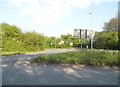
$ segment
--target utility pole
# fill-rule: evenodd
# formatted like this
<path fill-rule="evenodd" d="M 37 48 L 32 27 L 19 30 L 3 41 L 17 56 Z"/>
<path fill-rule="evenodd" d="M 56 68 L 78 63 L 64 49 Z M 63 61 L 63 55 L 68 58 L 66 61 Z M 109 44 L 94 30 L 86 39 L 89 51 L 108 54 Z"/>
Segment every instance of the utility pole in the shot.
<path fill-rule="evenodd" d="M 91 36 L 91 50 L 93 47 L 93 38 Z M 89 13 L 90 16 L 91 14 L 91 31 L 92 29 L 92 13 Z"/>

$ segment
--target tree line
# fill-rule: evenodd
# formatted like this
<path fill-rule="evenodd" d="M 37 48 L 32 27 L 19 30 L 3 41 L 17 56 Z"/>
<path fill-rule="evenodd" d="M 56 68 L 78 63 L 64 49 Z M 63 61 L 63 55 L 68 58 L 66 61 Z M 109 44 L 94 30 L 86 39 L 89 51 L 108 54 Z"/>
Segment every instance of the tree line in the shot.
<path fill-rule="evenodd" d="M 45 38 L 43 34 L 39 34 L 33 31 L 34 32 L 29 32 L 23 33 L 20 28 L 19 28 L 14 25 L 10 25 L 6 23 L 2 23 L 1 26 L 2 24 L 2 51 L 9 52 L 24 51 L 31 51 L 44 50 L 45 46 Z"/>
<path fill-rule="evenodd" d="M 80 47 L 80 40 L 76 38 L 75 38 L 70 34 L 65 35 L 61 35 L 61 37 L 60 38 L 44 36 L 43 34 L 35 32 L 36 31 L 30 32 L 22 32 L 20 28 L 14 25 L 10 25 L 6 23 L 1 23 L 0 26 L 2 26 L 2 51 L 6 52 L 10 52 L 25 51 L 38 51 L 43 50 L 47 48 L 65 48 L 76 47 Z M 110 19 L 110 21 L 105 23 L 102 32 L 94 32 L 96 33 L 94 38 L 93 39 L 93 47 L 97 49 L 106 49 L 117 50 L 118 48 L 118 19 L 117 17 L 115 18 Z M 84 48 L 85 46 L 86 40 L 83 37 L 82 42 Z M 88 44 L 90 48 L 90 40 L 88 43 Z"/>
<path fill-rule="evenodd" d="M 118 43 L 119 39 L 118 34 L 119 36 L 118 29 L 118 17 L 114 17 L 116 18 L 111 18 L 108 22 L 104 23 L 103 31 L 98 33 L 97 32 L 94 38 L 94 44 L 93 42 L 94 48 L 102 49 L 106 49 L 117 50 L 120 48 L 118 48 L 119 44 Z"/>

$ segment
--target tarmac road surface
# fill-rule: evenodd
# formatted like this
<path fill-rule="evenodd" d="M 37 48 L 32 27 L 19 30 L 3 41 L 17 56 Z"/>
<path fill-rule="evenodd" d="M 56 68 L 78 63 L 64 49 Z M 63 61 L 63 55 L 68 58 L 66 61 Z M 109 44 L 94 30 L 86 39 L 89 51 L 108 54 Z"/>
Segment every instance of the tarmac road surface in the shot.
<path fill-rule="evenodd" d="M 53 64 L 51 65 L 33 64 L 29 63 L 29 59 L 31 59 L 41 55 L 45 55 L 62 52 L 74 51 L 78 51 L 79 50 L 71 49 L 50 49 L 52 50 L 47 50 L 47 51 L 34 54 L 25 55 L 7 56 L 2 58 L 2 85 L 117 85 L 118 83 L 118 70 L 115 70 L 110 68 L 106 68 L 94 66 L 86 66 L 84 67 L 72 65 L 57 65 Z"/>

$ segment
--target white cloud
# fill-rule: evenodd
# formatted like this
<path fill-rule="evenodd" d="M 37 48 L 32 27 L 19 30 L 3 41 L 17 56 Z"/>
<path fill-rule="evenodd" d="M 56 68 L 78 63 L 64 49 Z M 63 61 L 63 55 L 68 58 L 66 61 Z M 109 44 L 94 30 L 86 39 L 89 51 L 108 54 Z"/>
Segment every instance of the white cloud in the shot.
<path fill-rule="evenodd" d="M 37 23 L 38 24 L 55 24 L 59 22 L 63 19 L 71 14 L 73 9 L 76 8 L 80 9 L 84 9 L 88 7 L 91 3 L 92 2 L 98 3 L 106 1 L 104 0 L 7 0 L 9 1 L 11 5 L 16 7 L 18 11 L 18 14 L 23 16 L 27 16 L 29 15 L 33 17 L 33 22 Z M 114 1 L 112 0 L 106 0 L 109 1 Z M 114 0 L 116 1 L 118 0 Z"/>
<path fill-rule="evenodd" d="M 16 7 L 18 11 L 18 14 L 23 16 L 27 16 L 29 15 L 33 17 L 33 21 L 36 23 L 41 24 L 55 24 L 59 22 L 63 19 L 68 16 L 72 13 L 72 9 L 75 8 L 79 8 L 84 9 L 88 7 L 90 5 L 91 1 L 89 0 L 83 0 L 85 1 L 81 0 L 7 0 L 9 1 L 11 5 Z"/>

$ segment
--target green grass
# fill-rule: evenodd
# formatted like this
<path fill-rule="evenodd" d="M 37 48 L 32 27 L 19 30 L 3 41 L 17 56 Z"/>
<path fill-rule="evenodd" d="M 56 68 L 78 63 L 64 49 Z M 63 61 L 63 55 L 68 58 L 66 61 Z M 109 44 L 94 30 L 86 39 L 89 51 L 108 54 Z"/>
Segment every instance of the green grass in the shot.
<path fill-rule="evenodd" d="M 106 66 L 117 66 L 118 64 L 118 52 L 116 51 L 112 51 L 96 50 L 89 50 L 87 51 L 83 50 L 85 51 L 75 52 L 70 52 L 64 53 L 54 54 L 43 56 L 41 56 L 31 60 L 32 63 L 50 63 L 54 64 L 52 63 L 59 64 L 76 64 L 91 65 Z"/>
<path fill-rule="evenodd" d="M 15 55 L 26 54 L 23 52 L 2 52 L 2 56 L 8 56 Z"/>
<path fill-rule="evenodd" d="M 30 54 L 39 52 L 46 51 L 44 50 L 39 50 L 35 51 L 34 52 L 32 51 L 24 51 L 18 52 L 20 51 L 16 52 L 2 52 L 2 56 L 8 56 L 15 55 L 26 54 Z"/>

